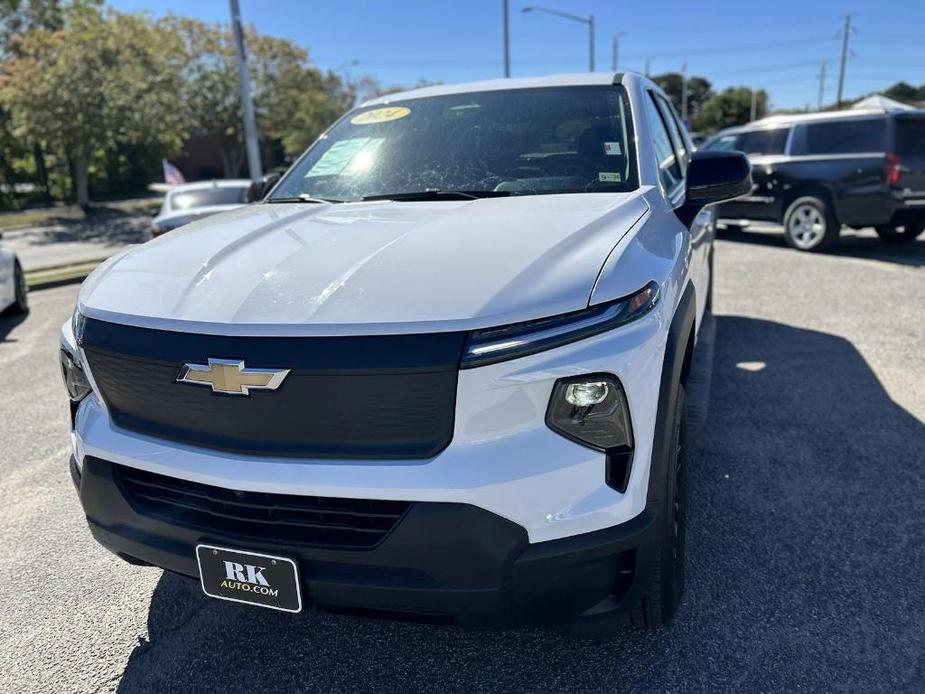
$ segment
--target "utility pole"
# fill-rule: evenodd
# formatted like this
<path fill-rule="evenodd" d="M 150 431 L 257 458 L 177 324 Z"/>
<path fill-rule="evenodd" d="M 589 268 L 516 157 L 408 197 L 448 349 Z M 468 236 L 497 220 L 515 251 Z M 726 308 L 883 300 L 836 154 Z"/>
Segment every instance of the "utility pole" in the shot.
<path fill-rule="evenodd" d="M 594 15 L 590 14 L 588 22 L 589 30 L 589 72 L 595 72 L 595 42 L 594 19 Z"/>
<path fill-rule="evenodd" d="M 752 88 L 751 93 L 750 118 L 750 122 L 755 121 L 757 116 L 757 90 Z"/>
<path fill-rule="evenodd" d="M 626 32 L 618 32 L 613 35 L 612 54 L 612 71 L 616 72 L 618 68 L 618 59 L 619 41 L 620 37 L 624 36 Z"/>
<path fill-rule="evenodd" d="M 250 87 L 238 0 L 230 0 L 232 30 L 236 50 L 239 73 L 242 107 L 244 117 L 246 150 L 250 177 L 254 182 L 262 178 L 262 170 L 254 109 Z"/>
<path fill-rule="evenodd" d="M 826 75 L 827 61 L 823 60 L 821 63 L 819 78 L 820 79 L 819 88 L 817 110 L 822 110 L 824 99 L 825 83 Z"/>
<path fill-rule="evenodd" d="M 837 95 L 837 102 L 840 107 L 842 102 L 845 73 L 848 54 L 849 38 L 852 30 L 851 25 L 851 14 L 846 14 L 844 20 L 843 39 L 840 68 Z"/>
<path fill-rule="evenodd" d="M 503 20 L 503 50 L 504 78 L 510 78 L 510 46 L 509 23 L 509 0 L 502 0 Z"/>
<path fill-rule="evenodd" d="M 682 66 L 681 73 L 682 82 L 681 86 L 682 90 L 682 112 L 681 117 L 685 124 L 687 124 L 688 118 L 688 98 L 687 73 L 687 65 L 686 60 Z"/>
<path fill-rule="evenodd" d="M 645 66 L 644 73 L 646 77 L 650 77 L 650 59 L 651 58 L 647 57 L 645 62 Z"/>

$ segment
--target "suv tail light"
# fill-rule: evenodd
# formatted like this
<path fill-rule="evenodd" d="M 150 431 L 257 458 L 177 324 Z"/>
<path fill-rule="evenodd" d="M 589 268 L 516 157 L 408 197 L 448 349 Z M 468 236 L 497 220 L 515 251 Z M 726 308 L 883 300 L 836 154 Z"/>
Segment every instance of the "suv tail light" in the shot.
<path fill-rule="evenodd" d="M 886 153 L 884 163 L 884 180 L 888 185 L 895 186 L 899 186 L 902 170 L 902 161 L 899 155 L 891 153 Z"/>

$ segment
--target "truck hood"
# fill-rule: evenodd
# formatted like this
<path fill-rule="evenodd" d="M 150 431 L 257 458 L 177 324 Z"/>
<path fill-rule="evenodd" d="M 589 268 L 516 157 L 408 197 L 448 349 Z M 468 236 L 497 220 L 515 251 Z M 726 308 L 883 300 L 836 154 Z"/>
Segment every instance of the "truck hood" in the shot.
<path fill-rule="evenodd" d="M 335 204 L 257 204 L 213 216 L 136 247 L 98 268 L 84 284 L 77 303 L 85 316 L 155 328 L 212 333 L 304 335 L 425 332 L 472 329 L 553 315 L 587 307 L 598 274 L 612 249 L 649 208 L 639 193 L 611 194 L 591 193 L 433 202 L 374 202 Z"/>

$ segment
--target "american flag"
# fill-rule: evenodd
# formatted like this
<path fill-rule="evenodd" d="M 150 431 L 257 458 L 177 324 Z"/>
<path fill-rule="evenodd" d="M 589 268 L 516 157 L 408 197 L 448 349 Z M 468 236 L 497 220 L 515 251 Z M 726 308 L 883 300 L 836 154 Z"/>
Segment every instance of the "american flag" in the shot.
<path fill-rule="evenodd" d="M 177 167 L 173 165 L 166 160 L 162 160 L 163 171 L 165 183 L 173 186 L 185 183 L 184 177 Z"/>

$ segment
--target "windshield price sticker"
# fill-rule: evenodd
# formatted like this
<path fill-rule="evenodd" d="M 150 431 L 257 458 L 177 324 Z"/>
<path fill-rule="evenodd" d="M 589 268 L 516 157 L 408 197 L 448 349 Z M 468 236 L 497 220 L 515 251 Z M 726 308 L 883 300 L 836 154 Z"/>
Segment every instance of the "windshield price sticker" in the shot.
<path fill-rule="evenodd" d="M 410 109 L 406 107 L 386 107 L 375 109 L 361 113 L 351 118 L 350 123 L 357 125 L 363 125 L 379 123 L 400 119 L 405 117 L 411 113 Z"/>
<path fill-rule="evenodd" d="M 605 154 L 615 156 L 622 154 L 621 142 L 604 142 L 603 145 Z"/>
<path fill-rule="evenodd" d="M 620 173 L 616 172 L 599 172 L 599 182 L 612 183 L 618 183 L 622 181 L 622 177 Z"/>

